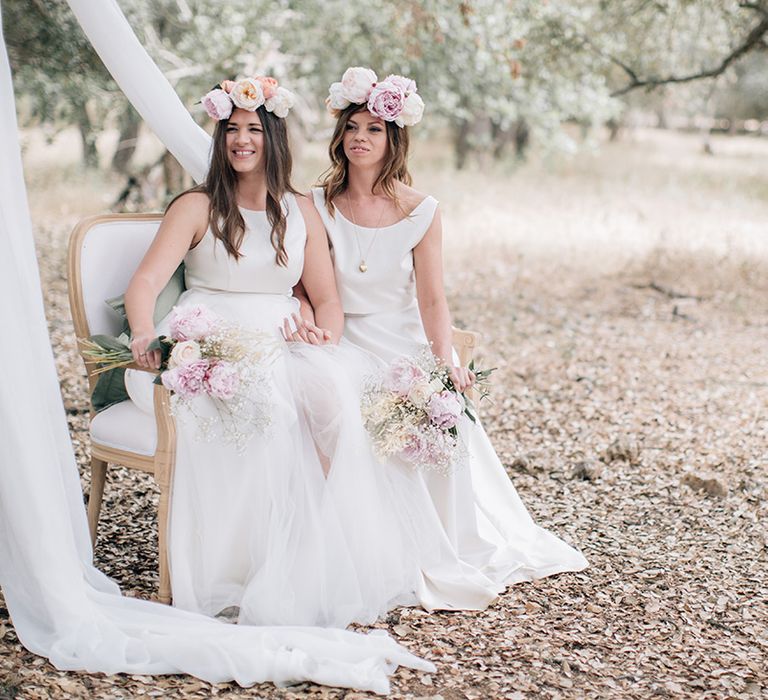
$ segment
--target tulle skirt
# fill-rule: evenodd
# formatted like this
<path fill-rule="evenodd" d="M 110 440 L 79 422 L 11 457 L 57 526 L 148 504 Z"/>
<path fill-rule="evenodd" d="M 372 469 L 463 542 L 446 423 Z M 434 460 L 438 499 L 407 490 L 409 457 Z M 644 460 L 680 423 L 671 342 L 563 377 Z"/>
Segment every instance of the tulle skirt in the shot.
<path fill-rule="evenodd" d="M 177 454 L 170 507 L 169 552 L 173 601 L 178 607 L 214 615 L 232 606 L 239 608 L 239 621 L 250 624 L 345 626 L 353 621 L 371 622 L 395 604 L 413 602 L 417 584 L 418 558 L 388 494 L 385 470 L 373 455 L 359 416 L 361 382 L 372 370 L 371 357 L 348 344 L 320 347 L 285 343 L 279 339 L 280 349 L 258 391 L 269 398 L 270 423 L 264 432 L 252 436 L 243 449 L 220 439 L 202 439 L 194 420 L 177 419 Z M 204 304 L 222 318 L 279 337 L 278 329 L 284 317 L 297 310 L 294 299 L 275 295 L 217 293 L 189 289 L 177 305 Z M 132 399 L 144 410 L 151 411 L 151 386 L 146 373 L 126 372 L 126 382 Z M 206 414 L 208 397 L 198 397 L 198 413 Z M 167 321 L 160 324 L 158 332 L 166 331 Z"/>

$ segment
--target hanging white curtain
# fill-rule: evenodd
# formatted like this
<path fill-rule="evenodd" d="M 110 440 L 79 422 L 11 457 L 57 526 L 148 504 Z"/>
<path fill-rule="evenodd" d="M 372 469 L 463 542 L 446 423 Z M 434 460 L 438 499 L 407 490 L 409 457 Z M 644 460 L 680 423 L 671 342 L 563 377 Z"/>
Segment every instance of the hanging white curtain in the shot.
<path fill-rule="evenodd" d="M 46 324 L 23 178 L 10 70 L 4 43 L 0 38 L 0 330 L 0 366 L 5 370 L 0 386 L 0 583 L 18 636 L 26 648 L 49 659 L 57 668 L 108 673 L 187 673 L 211 682 L 235 681 L 245 686 L 264 681 L 279 683 L 307 680 L 325 684 L 388 692 L 388 675 L 398 663 L 430 671 L 432 666 L 408 653 L 385 634 L 360 635 L 340 630 L 280 627 L 265 628 L 230 625 L 155 603 L 122 597 L 116 585 L 91 565 L 91 551 L 76 465 L 67 427 Z M 209 138 L 192 122 L 167 83 L 134 39 L 131 51 L 118 7 L 110 0 L 73 2 L 81 20 L 96 21 L 101 39 L 122 54 L 119 69 L 110 67 L 146 119 L 149 111 L 155 128 L 167 119 L 168 131 L 160 136 L 189 171 L 199 180 L 205 171 Z"/>
<path fill-rule="evenodd" d="M 138 40 L 115 0 L 67 0 L 90 42 L 125 95 L 160 140 L 197 183 L 201 182 L 207 171 L 211 138 L 193 119 L 165 77 Z"/>

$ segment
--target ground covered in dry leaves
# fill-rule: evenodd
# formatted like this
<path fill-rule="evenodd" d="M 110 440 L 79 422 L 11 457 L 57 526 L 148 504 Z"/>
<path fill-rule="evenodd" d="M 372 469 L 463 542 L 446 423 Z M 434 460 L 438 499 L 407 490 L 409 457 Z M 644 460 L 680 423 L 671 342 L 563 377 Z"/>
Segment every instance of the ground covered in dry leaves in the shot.
<path fill-rule="evenodd" d="M 448 268 L 449 296 L 456 324 L 483 330 L 482 364 L 498 366 L 492 403 L 483 407 L 485 424 L 509 474 L 537 521 L 584 550 L 590 569 L 513 587 L 485 613 L 427 613 L 414 609 L 397 609 L 378 625 L 438 668 L 434 675 L 400 669 L 392 679 L 392 698 L 434 700 L 599 697 L 756 697 L 768 691 L 768 565 L 766 445 L 768 441 L 768 406 L 766 270 L 761 262 L 709 257 L 705 254 L 652 254 L 611 271 L 563 263 L 526 262 L 503 245 L 487 244 L 479 255 L 456 258 Z M 20 646 L 4 608 L 0 610 L 0 698 L 309 698 L 358 699 L 368 694 L 302 684 L 281 690 L 267 684 L 244 690 L 232 684 L 210 685 L 188 677 L 132 677 L 61 673 Z M 155 491 L 149 477 L 112 467 L 100 527 L 95 563 L 131 594 L 149 597 L 156 588 Z M 82 367 L 76 355 L 66 299 L 61 231 L 53 229 L 39 235 L 44 289 L 65 404 L 80 466 L 87 465 L 87 405 Z M 88 472 L 83 470 L 84 491 L 88 492 Z"/>

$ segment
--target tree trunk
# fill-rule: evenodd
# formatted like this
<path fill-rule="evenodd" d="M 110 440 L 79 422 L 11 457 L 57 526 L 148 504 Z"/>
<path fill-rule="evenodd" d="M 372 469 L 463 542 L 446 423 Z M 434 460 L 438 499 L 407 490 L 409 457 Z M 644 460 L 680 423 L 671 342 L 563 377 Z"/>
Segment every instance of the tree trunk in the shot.
<path fill-rule="evenodd" d="M 492 144 L 492 153 L 494 160 L 498 161 L 502 159 L 507 149 L 507 146 L 510 140 L 510 130 L 502 128 L 497 122 L 491 120 L 490 125 L 490 132 Z"/>
<path fill-rule="evenodd" d="M 112 168 L 118 172 L 123 174 L 127 174 L 131 160 L 136 149 L 141 121 L 140 117 L 130 104 L 126 104 L 118 119 L 119 129 L 118 141 L 115 152 L 112 159 Z"/>
<path fill-rule="evenodd" d="M 515 152 L 516 158 L 520 161 L 526 160 L 527 156 L 527 152 L 530 145 L 530 130 L 525 119 L 521 118 L 516 122 L 515 137 Z"/>
<path fill-rule="evenodd" d="M 191 181 L 182 167 L 169 151 L 165 151 L 162 160 L 162 166 L 163 178 L 165 186 L 165 197 L 174 196 L 191 186 Z"/>
<path fill-rule="evenodd" d="M 454 144 L 455 166 L 458 170 L 462 170 L 466 165 L 467 160 L 470 150 L 470 143 L 469 139 L 470 131 L 470 121 L 463 119 L 454 125 Z"/>
<path fill-rule="evenodd" d="M 96 143 L 97 134 L 94 130 L 89 116 L 87 110 L 87 106 L 85 101 L 75 101 L 74 106 L 80 138 L 81 136 L 83 164 L 88 168 L 97 168 L 99 164 Z"/>

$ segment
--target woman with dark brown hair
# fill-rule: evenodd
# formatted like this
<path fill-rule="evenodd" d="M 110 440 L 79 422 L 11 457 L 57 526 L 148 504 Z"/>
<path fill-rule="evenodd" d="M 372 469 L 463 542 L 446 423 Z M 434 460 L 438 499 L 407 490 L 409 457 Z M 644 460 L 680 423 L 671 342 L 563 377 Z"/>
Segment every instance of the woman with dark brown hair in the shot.
<path fill-rule="evenodd" d="M 211 399 L 203 394 L 193 400 L 196 423 L 179 411 L 177 423 L 178 442 L 169 527 L 169 549 L 173 603 L 180 607 L 213 615 L 226 611 L 245 623 L 344 626 L 352 621 L 371 622 L 404 590 L 410 590 L 413 568 L 406 563 L 406 540 L 375 477 L 377 467 L 360 420 L 358 379 L 368 369 L 363 352 L 336 346 L 342 331 L 342 314 L 323 225 L 310 200 L 295 193 L 290 181 L 291 159 L 284 120 L 293 98 L 270 77 L 225 82 L 202 100 L 209 114 L 217 120 L 210 171 L 204 184 L 179 196 L 169 207 L 155 239 L 133 277 L 125 297 L 135 362 L 146 367 L 159 367 L 160 355 L 149 344 L 186 313 L 215 314 L 219 319 L 270 338 L 276 352 L 249 396 L 237 406 L 235 420 L 260 422 L 261 432 L 232 442 L 224 439 L 218 430 L 201 441 L 198 428 L 216 422 Z M 291 290 L 300 280 L 314 308 L 319 328 L 309 343 L 285 343 L 300 336 L 288 326 L 279 334 L 283 318 L 299 312 Z M 183 259 L 186 285 L 173 313 L 155 327 L 152 314 L 158 295 Z M 135 404 L 151 412 L 151 385 L 146 372 L 127 372 L 128 390 Z M 387 530 L 387 538 L 371 550 L 380 528 Z M 386 500 L 379 506 L 370 503 L 378 496 Z"/>
<path fill-rule="evenodd" d="M 346 70 L 341 82 L 332 84 L 327 104 L 337 120 L 329 149 L 331 165 L 312 195 L 330 239 L 336 276 L 345 317 L 344 337 L 387 362 L 414 356 L 428 346 L 439 364 L 444 365 L 457 392 L 464 392 L 475 382 L 470 369 L 458 365 L 451 344 L 451 320 L 443 285 L 441 220 L 437 200 L 412 188 L 408 170 L 409 128 L 420 121 L 425 107 L 413 80 L 392 74 L 380 82 L 373 70 L 357 67 Z M 451 547 L 446 557 L 461 563 L 462 567 L 442 568 L 443 577 L 437 584 L 420 591 L 421 603 L 428 608 L 483 608 L 508 584 L 586 567 L 586 561 L 580 553 L 534 523 L 517 494 L 481 425 L 462 415 L 457 424 L 458 436 L 466 451 L 450 473 L 425 467 L 418 472 L 418 482 L 429 494 L 428 502 Z M 430 455 L 430 444 L 418 444 L 407 445 L 402 454 Z M 461 573 L 462 592 L 450 584 Z"/>

